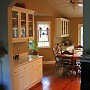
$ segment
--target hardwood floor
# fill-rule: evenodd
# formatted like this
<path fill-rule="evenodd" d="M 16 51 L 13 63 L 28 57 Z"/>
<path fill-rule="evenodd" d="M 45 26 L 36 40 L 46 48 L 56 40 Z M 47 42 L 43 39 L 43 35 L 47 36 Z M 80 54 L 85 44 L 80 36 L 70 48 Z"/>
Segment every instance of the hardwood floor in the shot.
<path fill-rule="evenodd" d="M 80 77 L 73 76 L 73 77 L 65 75 L 63 75 L 60 73 L 55 73 L 59 75 L 54 75 L 53 73 L 54 65 L 44 65 L 43 68 L 44 73 L 43 71 L 44 76 L 43 74 L 44 78 L 43 76 L 42 81 L 37 84 L 28 90 L 80 90 Z"/>

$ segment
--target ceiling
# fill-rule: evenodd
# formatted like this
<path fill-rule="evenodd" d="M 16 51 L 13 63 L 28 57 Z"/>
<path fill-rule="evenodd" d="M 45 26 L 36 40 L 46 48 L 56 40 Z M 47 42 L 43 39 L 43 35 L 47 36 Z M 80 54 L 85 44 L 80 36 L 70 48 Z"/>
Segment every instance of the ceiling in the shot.
<path fill-rule="evenodd" d="M 68 18 L 73 17 L 83 17 L 83 7 L 79 6 L 77 6 L 74 10 L 70 4 L 67 4 L 71 1 L 69 0 L 45 0 L 48 4 L 62 15 L 66 17 L 70 17 Z M 79 0 L 79 2 L 82 2 L 84 0 Z"/>

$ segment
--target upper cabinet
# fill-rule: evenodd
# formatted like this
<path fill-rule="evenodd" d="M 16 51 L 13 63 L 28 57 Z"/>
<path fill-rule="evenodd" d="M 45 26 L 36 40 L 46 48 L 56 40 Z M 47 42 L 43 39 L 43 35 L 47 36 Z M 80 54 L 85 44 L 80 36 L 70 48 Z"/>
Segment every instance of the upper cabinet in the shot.
<path fill-rule="evenodd" d="M 17 42 L 21 42 L 25 41 L 29 39 L 31 40 L 34 39 L 34 11 L 23 8 L 18 7 L 14 6 L 13 5 L 12 12 L 12 41 L 13 43 Z"/>
<path fill-rule="evenodd" d="M 69 20 L 64 18 L 56 18 L 55 21 L 55 25 L 56 33 L 56 37 L 68 37 L 69 35 Z"/>

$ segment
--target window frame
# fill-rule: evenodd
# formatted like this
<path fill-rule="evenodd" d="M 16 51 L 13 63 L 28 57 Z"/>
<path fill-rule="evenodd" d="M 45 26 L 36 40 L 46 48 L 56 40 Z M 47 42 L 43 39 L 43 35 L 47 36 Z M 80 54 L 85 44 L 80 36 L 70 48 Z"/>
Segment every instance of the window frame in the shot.
<path fill-rule="evenodd" d="M 38 48 L 51 48 L 51 22 L 49 21 L 37 21 L 37 45 L 39 41 L 39 37 L 38 28 L 38 24 L 41 23 L 48 23 L 50 25 L 49 38 L 49 46 L 41 46 Z"/>

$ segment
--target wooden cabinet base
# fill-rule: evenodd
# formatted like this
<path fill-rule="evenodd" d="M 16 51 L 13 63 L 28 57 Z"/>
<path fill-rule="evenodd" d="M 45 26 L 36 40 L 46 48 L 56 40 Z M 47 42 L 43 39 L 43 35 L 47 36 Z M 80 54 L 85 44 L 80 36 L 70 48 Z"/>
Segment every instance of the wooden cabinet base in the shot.
<path fill-rule="evenodd" d="M 27 88 L 24 90 L 27 90 L 31 88 L 38 83 L 41 82 L 42 79 L 39 80 L 31 85 Z"/>
<path fill-rule="evenodd" d="M 13 90 L 27 90 L 36 84 L 41 81 L 43 73 L 42 75 L 43 71 L 42 73 L 42 58 L 37 58 L 37 59 L 30 62 L 24 63 L 16 67 L 14 67 L 14 83 L 15 89 Z"/>

